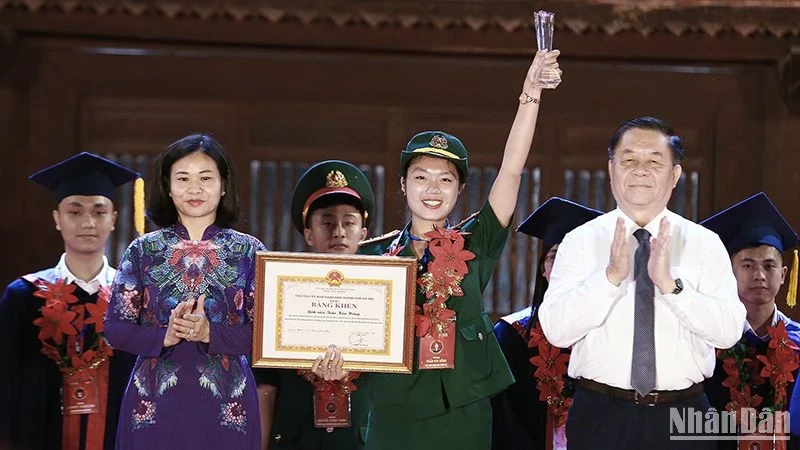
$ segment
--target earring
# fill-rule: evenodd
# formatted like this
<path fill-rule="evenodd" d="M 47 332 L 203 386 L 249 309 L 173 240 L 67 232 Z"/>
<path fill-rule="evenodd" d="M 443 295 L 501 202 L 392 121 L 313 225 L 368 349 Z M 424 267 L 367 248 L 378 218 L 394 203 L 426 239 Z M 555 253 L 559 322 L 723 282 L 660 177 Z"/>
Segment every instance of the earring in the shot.
<path fill-rule="evenodd" d="M 222 191 L 221 196 L 223 196 L 227 193 L 225 191 Z"/>

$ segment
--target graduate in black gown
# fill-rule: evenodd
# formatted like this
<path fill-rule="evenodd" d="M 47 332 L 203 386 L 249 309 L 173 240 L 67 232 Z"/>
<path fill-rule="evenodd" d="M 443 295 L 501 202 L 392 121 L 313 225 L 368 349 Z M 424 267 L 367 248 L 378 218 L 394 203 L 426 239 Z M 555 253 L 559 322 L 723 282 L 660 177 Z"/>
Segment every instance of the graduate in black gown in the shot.
<path fill-rule="evenodd" d="M 133 355 L 111 349 L 103 340 L 103 318 L 108 299 L 108 293 L 116 272 L 109 264 L 104 254 L 106 242 L 114 226 L 117 214 L 113 206 L 114 188 L 138 178 L 138 174 L 109 160 L 84 152 L 34 174 L 30 179 L 56 192 L 56 208 L 51 212 L 54 222 L 64 241 L 64 252 L 55 267 L 22 276 L 8 285 L 0 300 L 0 338 L 4 351 L 0 382 L 0 450 L 97 450 L 114 448 L 119 405 L 135 359 Z"/>
<path fill-rule="evenodd" d="M 534 375 L 536 368 L 530 359 L 539 354 L 538 346 L 529 349 L 530 331 L 536 328 L 537 317 L 536 312 L 544 296 L 559 244 L 567 233 L 603 213 L 558 197 L 551 197 L 519 225 L 518 231 L 542 240 L 538 267 L 531 306 L 501 319 L 495 324 L 494 331 L 514 375 L 515 382 L 504 391 L 492 399 L 493 416 L 492 449 L 538 450 L 553 449 L 552 432 L 548 433 L 547 403 L 541 400 Z"/>
<path fill-rule="evenodd" d="M 747 311 L 742 337 L 736 347 L 746 352 L 757 365 L 752 372 L 758 374 L 763 366 L 756 357 L 767 355 L 770 342 L 778 324 L 785 328 L 786 338 L 800 347 L 800 324 L 788 317 L 777 308 L 776 297 L 780 288 L 787 281 L 789 285 L 787 301 L 792 307 L 796 292 L 796 280 L 791 284 L 787 266 L 783 265 L 783 252 L 800 246 L 800 237 L 764 193 L 759 193 L 716 214 L 700 223 L 718 234 L 728 250 L 737 282 L 738 294 Z M 762 408 L 776 407 L 784 412 L 799 408 L 790 401 L 795 382 L 788 382 L 779 396 L 770 378 L 757 380 L 751 376 L 741 374 L 742 383 L 736 386 L 738 390 L 744 392 L 745 385 L 750 390 L 751 396 L 761 396 L 760 404 L 740 405 L 749 406 L 760 412 Z M 713 376 L 705 380 L 704 386 L 710 405 L 720 411 L 724 411 L 732 398 L 730 387 L 722 385 L 731 376 L 732 367 L 725 368 L 724 360 L 734 357 L 732 352 L 719 351 Z M 737 449 L 737 442 L 732 440 L 719 440 L 718 449 Z M 786 447 L 792 449 L 800 447 L 800 440 L 793 437 Z M 797 272 L 796 252 L 792 270 Z M 798 377 L 796 365 L 792 377 Z"/>

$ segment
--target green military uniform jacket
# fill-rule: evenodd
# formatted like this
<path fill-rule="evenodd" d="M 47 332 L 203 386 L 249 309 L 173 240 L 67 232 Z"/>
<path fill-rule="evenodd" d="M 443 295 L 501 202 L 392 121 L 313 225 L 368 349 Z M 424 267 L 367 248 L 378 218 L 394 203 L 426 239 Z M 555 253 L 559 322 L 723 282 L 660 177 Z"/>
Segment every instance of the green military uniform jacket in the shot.
<path fill-rule="evenodd" d="M 336 428 L 330 433 L 324 428 L 315 428 L 313 407 L 314 389 L 312 384 L 292 369 L 253 369 L 259 384 L 268 384 L 278 387 L 270 438 L 269 449 L 304 450 L 359 450 L 364 448 L 366 432 L 368 408 L 366 388 L 367 380 L 355 379 L 354 384 L 359 388 L 351 394 L 351 428 Z"/>
<path fill-rule="evenodd" d="M 460 284 L 465 295 L 452 297 L 447 301 L 447 307 L 456 312 L 455 368 L 451 369 L 417 370 L 419 338 L 415 339 L 414 370 L 412 374 L 392 374 L 374 373 L 366 374 L 370 381 L 370 411 L 369 426 L 379 426 L 383 423 L 397 423 L 433 417 L 445 413 L 447 407 L 457 408 L 498 393 L 514 382 L 513 377 L 493 331 L 493 324 L 484 309 L 482 296 L 508 238 L 508 229 L 502 226 L 487 201 L 479 212 L 463 222 L 458 228 L 469 233 L 465 238 L 465 248 L 474 253 L 476 258 L 468 262 L 468 272 Z M 385 254 L 393 244 L 404 246 L 398 256 L 414 256 L 410 243 L 409 226 L 401 232 L 394 232 L 365 242 L 358 253 L 378 255 Z M 424 293 L 417 289 L 416 304 L 421 305 L 427 300 Z"/>

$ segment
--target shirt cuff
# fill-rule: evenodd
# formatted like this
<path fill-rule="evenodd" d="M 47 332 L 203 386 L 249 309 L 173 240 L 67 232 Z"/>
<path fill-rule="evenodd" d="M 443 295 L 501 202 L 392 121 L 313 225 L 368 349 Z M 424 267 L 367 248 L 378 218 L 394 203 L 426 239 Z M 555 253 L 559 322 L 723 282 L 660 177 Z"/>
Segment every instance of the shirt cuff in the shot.
<path fill-rule="evenodd" d="M 679 299 L 679 294 L 671 294 L 673 293 L 661 294 L 660 293 L 656 295 L 660 295 L 664 300 L 668 302 L 673 303 L 677 302 Z M 683 294 L 683 293 L 684 292 L 680 293 Z"/>

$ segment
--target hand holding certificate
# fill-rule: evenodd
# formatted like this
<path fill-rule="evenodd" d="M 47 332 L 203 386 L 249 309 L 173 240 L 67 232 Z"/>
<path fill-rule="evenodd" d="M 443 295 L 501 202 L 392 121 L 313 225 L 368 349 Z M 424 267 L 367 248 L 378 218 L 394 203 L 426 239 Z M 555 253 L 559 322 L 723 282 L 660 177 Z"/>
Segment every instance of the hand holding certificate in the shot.
<path fill-rule="evenodd" d="M 416 275 L 416 263 L 414 259 L 392 257 L 274 252 L 264 252 L 257 255 L 256 288 L 256 313 L 254 330 L 253 367 L 311 368 L 316 357 L 325 352 L 330 345 L 335 345 L 342 353 L 346 370 L 410 373 L 412 369 L 413 345 L 413 315 Z"/>

